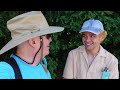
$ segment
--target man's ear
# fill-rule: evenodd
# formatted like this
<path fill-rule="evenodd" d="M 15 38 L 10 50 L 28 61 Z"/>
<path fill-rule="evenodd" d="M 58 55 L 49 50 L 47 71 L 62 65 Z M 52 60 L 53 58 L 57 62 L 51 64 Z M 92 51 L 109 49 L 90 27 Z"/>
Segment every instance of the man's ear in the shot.
<path fill-rule="evenodd" d="M 33 47 L 35 47 L 36 43 L 35 38 L 32 38 L 28 40 L 29 44 Z"/>
<path fill-rule="evenodd" d="M 108 32 L 104 31 L 100 33 L 99 36 L 101 40 L 101 42 L 103 42 L 107 35 L 107 33 Z"/>

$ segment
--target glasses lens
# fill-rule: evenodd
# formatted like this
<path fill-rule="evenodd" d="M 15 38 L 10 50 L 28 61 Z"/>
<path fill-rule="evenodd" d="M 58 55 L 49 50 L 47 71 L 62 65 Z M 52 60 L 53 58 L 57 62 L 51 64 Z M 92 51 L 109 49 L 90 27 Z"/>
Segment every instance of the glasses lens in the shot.
<path fill-rule="evenodd" d="M 51 34 L 47 34 L 46 36 L 48 40 L 49 39 L 51 38 Z"/>

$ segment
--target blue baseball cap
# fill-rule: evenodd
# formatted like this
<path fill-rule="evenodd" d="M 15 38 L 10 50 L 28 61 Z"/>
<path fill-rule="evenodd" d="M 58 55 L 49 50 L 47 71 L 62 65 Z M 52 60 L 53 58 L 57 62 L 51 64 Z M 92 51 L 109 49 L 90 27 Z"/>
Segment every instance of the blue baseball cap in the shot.
<path fill-rule="evenodd" d="M 96 35 L 101 34 L 99 33 L 104 31 L 104 28 L 102 22 L 98 20 L 92 19 L 90 19 L 84 22 L 81 30 L 80 29 L 80 33 L 85 32 L 90 32 L 96 34 Z"/>

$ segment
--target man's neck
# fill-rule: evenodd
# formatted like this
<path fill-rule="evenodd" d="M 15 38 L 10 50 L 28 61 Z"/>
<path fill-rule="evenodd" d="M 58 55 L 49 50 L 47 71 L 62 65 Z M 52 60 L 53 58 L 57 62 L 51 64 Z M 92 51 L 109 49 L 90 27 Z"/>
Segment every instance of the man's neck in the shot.
<path fill-rule="evenodd" d="M 98 48 L 91 50 L 87 50 L 86 52 L 88 56 L 90 56 L 94 57 L 99 53 L 100 47 L 100 45 Z"/>

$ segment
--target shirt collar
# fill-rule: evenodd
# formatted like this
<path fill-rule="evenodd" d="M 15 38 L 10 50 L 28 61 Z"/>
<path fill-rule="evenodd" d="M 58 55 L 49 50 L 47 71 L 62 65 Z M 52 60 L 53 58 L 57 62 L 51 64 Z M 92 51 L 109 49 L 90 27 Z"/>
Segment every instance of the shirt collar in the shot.
<path fill-rule="evenodd" d="M 106 55 L 105 51 L 106 51 L 100 44 L 100 51 L 97 53 L 101 56 L 106 57 Z M 85 46 L 83 45 L 78 47 L 79 51 L 80 52 L 86 54 Z"/>

